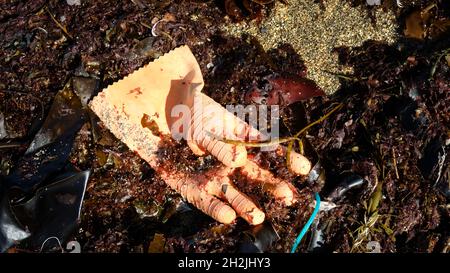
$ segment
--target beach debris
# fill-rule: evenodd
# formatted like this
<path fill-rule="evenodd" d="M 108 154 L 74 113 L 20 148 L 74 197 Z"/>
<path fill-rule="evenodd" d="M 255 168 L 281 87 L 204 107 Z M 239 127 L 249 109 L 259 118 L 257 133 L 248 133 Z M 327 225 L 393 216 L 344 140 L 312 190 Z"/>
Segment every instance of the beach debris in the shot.
<path fill-rule="evenodd" d="M 0 140 L 7 137 L 7 133 L 5 125 L 5 120 L 4 116 L 2 112 L 0 112 Z"/>
<path fill-rule="evenodd" d="M 81 4 L 81 0 L 66 0 L 66 3 L 71 6 L 75 5 L 76 6 L 82 5 Z"/>
<path fill-rule="evenodd" d="M 53 236 L 64 242 L 71 236 L 78 224 L 84 194 L 89 176 L 89 171 L 81 172 L 74 170 L 68 165 L 66 168 L 60 172 L 61 174 L 51 179 L 47 179 L 45 185 L 38 188 L 31 194 L 18 200 L 17 198 L 13 199 L 14 193 L 6 183 L 1 184 L 3 189 L 0 193 L 1 202 L 0 211 L 2 216 L 0 228 L 0 252 L 3 252 L 12 246 L 20 243 L 22 248 L 31 249 L 38 249 L 48 237 Z"/>
<path fill-rule="evenodd" d="M 273 226 L 270 222 L 264 222 L 263 224 L 251 227 L 251 229 L 243 232 L 242 233 L 238 249 L 238 253 L 263 253 L 267 251 L 272 245 L 276 241 L 280 239 L 280 238 Z"/>
<path fill-rule="evenodd" d="M 38 189 L 32 198 L 16 203 L 12 207 L 15 215 L 30 233 L 29 237 L 21 243 L 21 247 L 28 249 L 39 249 L 47 238 L 52 236 L 57 238 L 62 242 L 66 242 L 76 229 L 80 218 L 81 208 L 87 183 L 90 173 L 89 171 L 78 172 L 76 171 L 67 171 L 50 182 L 44 187 Z M 48 242 L 45 247 L 52 247 L 52 243 Z"/>
<path fill-rule="evenodd" d="M 179 120 L 170 115 L 175 105 L 185 105 L 190 109 L 194 108 L 194 120 L 193 127 L 197 128 L 195 121 L 208 126 L 212 118 L 202 114 L 202 106 L 212 106 L 212 110 L 217 110 L 220 117 L 216 120 L 220 123 L 223 117 L 226 122 L 214 129 L 223 129 L 225 124 L 231 125 L 232 131 L 242 132 L 238 126 L 246 123 L 230 113 L 200 91 L 203 86 L 203 79 L 197 62 L 187 46 L 181 46 L 105 89 L 91 101 L 90 106 L 111 132 L 147 161 L 150 165 L 168 185 L 179 193 L 189 202 L 221 223 L 232 223 L 238 215 L 254 226 L 264 221 L 266 215 L 251 199 L 236 188 L 229 177 L 236 167 L 249 179 L 260 184 L 277 199 L 288 205 L 295 203 L 297 190 L 286 181 L 279 179 L 246 158 L 245 147 L 235 146 L 212 138 L 203 131 L 194 130 L 191 139 L 191 119 L 184 118 L 183 124 L 187 124 L 182 131 L 187 134 L 191 149 L 196 154 L 203 154 L 206 150 L 223 162 L 225 166 L 218 167 L 195 174 L 186 173 L 186 171 L 174 170 L 170 161 L 160 156 L 161 150 L 167 151 L 166 147 L 171 141 L 164 136 L 171 136 Z M 246 136 L 250 130 L 244 130 Z M 196 105 L 198 98 L 201 103 Z"/>
<path fill-rule="evenodd" d="M 87 106 L 88 101 L 91 99 L 95 92 L 97 92 L 99 87 L 99 80 L 94 78 L 78 77 L 73 77 L 72 80 L 73 90 L 75 93 L 80 99 L 81 103 L 83 107 Z"/>
<path fill-rule="evenodd" d="M 57 94 L 51 107 L 48 115 L 42 126 L 32 141 L 24 155 L 17 163 L 5 180 L 12 188 L 17 188 L 22 194 L 27 193 L 37 187 L 49 177 L 62 170 L 67 163 L 68 158 L 71 151 L 75 135 L 81 127 L 86 118 L 85 113 L 82 107 L 80 100 L 67 84 L 66 87 Z"/>
<path fill-rule="evenodd" d="M 4 232 L 0 250 L 6 250 L 14 244 L 21 242 L 29 249 L 38 249 L 47 238 L 55 236 L 64 242 L 73 231 L 78 222 L 82 201 L 90 171 L 80 172 L 72 168 L 68 160 L 76 134 L 84 123 L 87 116 L 79 97 L 72 90 L 72 85 L 70 80 L 63 89 L 57 93 L 47 116 L 41 127 L 32 140 L 27 150 L 8 175 L 4 177 L 1 185 L 3 189 L 1 193 L 2 204 L 0 211 L 2 215 L 13 217 L 17 221 L 11 228 L 16 231 L 6 234 Z M 86 100 L 86 90 L 83 90 L 82 98 Z M 21 232 L 26 229 L 26 234 Z"/>
<path fill-rule="evenodd" d="M 366 0 L 367 5 L 372 6 L 376 6 L 381 5 L 381 0 Z"/>
<path fill-rule="evenodd" d="M 176 211 L 168 215 L 163 215 L 163 220 L 166 237 L 178 237 L 176 236 L 187 237 L 192 236 L 203 229 L 205 227 L 205 223 L 209 223 L 212 221 L 211 218 L 200 211 L 196 209 L 191 205 L 183 201 L 181 201 L 177 206 Z M 169 219 L 165 220 L 166 216 Z"/>
<path fill-rule="evenodd" d="M 55 97 L 52 105 L 49 111 L 49 113 L 42 126 L 35 136 L 25 154 L 31 154 L 51 143 L 55 142 L 60 138 L 66 137 L 66 135 L 74 135 L 80 128 L 84 118 L 82 107 L 80 100 L 72 90 L 72 86 L 69 82 Z"/>
<path fill-rule="evenodd" d="M 368 183 L 361 176 L 354 174 L 348 174 L 342 181 L 334 190 L 327 195 L 326 199 L 331 201 L 333 202 L 337 202 L 344 198 L 347 192 L 356 188 L 362 187 L 363 185 Z"/>
<path fill-rule="evenodd" d="M 337 203 L 341 201 L 351 192 L 361 187 L 367 183 L 362 177 L 358 175 L 353 173 L 348 173 L 342 178 L 340 183 L 334 188 L 330 191 L 324 193 L 325 195 L 324 201 L 321 201 L 320 205 L 319 212 L 324 212 L 332 210 L 339 206 Z M 326 219 L 321 219 L 321 214 L 319 213 L 311 226 L 312 234 L 307 248 L 308 252 L 320 252 L 324 250 L 325 238 L 326 231 L 322 225 L 326 222 Z"/>
<path fill-rule="evenodd" d="M 0 183 L 0 246 L 0 253 L 3 253 L 16 243 L 30 236 L 30 234 L 24 226 L 19 223 L 14 214 L 11 207 L 10 201 L 8 197 L 6 188 L 3 183 Z"/>

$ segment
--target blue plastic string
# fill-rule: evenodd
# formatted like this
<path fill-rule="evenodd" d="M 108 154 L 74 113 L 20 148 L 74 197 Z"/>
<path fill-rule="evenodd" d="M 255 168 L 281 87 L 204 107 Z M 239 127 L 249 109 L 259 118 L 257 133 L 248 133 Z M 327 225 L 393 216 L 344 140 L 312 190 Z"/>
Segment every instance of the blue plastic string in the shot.
<path fill-rule="evenodd" d="M 318 193 L 315 193 L 316 205 L 313 212 L 305 225 L 302 229 L 300 233 L 297 237 L 293 246 L 291 250 L 291 253 L 295 253 L 302 239 L 309 229 L 314 220 L 317 215 L 319 211 L 320 205 L 320 201 L 321 203 L 320 197 Z"/>

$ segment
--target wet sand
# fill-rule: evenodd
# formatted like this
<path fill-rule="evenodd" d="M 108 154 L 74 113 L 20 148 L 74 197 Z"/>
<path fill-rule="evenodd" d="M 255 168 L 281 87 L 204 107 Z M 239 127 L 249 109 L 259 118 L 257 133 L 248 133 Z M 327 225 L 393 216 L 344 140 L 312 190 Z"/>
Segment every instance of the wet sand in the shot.
<path fill-rule="evenodd" d="M 308 68 L 308 77 L 318 83 L 327 94 L 333 94 L 340 86 L 339 79 L 332 74 L 325 72 L 352 74 L 352 69 L 338 65 L 337 55 L 332 52 L 335 47 L 348 46 L 352 47 L 359 46 L 366 40 L 373 40 L 382 41 L 392 44 L 397 40 L 397 27 L 394 14 L 391 12 L 377 11 L 375 15 L 377 21 L 373 24 L 366 11 L 359 7 L 353 7 L 341 0 L 325 0 L 325 9 L 321 8 L 319 4 L 311 0 L 290 0 L 288 5 L 277 3 L 271 15 L 258 26 L 255 22 L 234 24 L 227 24 L 223 29 L 228 33 L 235 36 L 239 36 L 245 33 L 256 37 L 266 50 L 276 47 L 280 44 L 285 43 L 291 44 L 304 60 Z"/>

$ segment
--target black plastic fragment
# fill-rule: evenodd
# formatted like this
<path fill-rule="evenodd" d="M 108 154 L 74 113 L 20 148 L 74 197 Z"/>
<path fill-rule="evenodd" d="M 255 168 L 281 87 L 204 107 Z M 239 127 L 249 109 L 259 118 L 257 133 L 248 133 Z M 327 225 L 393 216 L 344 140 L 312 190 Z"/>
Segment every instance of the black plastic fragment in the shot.
<path fill-rule="evenodd" d="M 255 226 L 253 226 L 250 230 L 243 232 L 242 237 L 243 237 L 240 244 L 238 248 L 238 253 L 262 253 L 269 249 L 274 242 L 280 238 L 279 236 L 273 227 L 272 224 L 266 221 L 262 224 Z"/>
<path fill-rule="evenodd" d="M 31 232 L 31 236 L 23 242 L 27 249 L 40 249 L 45 240 L 51 237 L 56 237 L 62 242 L 66 241 L 75 229 L 78 223 L 83 199 L 90 171 L 84 171 L 76 173 L 67 173 L 57 178 L 48 185 L 36 191 L 34 197 L 29 200 L 13 206 L 13 210 L 16 215 L 21 215 L 20 220 Z M 51 247 L 51 245 L 58 242 L 48 242 L 45 247 Z"/>
<path fill-rule="evenodd" d="M 70 235 L 78 223 L 82 201 L 90 171 L 79 172 L 67 167 L 75 136 L 87 119 L 86 108 L 85 104 L 98 86 L 98 81 L 83 78 L 74 80 L 74 87 L 81 97 L 82 101 L 72 89 L 71 81 L 56 95 L 48 115 L 23 156 L 18 161 L 8 176 L 4 177 L 0 182 L 0 253 L 21 242 L 28 249 L 40 249 L 44 242 L 51 237 L 58 238 L 58 240 L 50 240 L 44 245 L 47 247 L 64 242 Z"/>
<path fill-rule="evenodd" d="M 14 190 L 12 198 L 16 200 L 23 198 L 37 188 L 49 178 L 57 174 L 66 164 L 71 151 L 76 134 L 84 123 L 86 119 L 86 114 L 77 95 L 66 86 L 63 90 L 59 91 L 55 98 L 48 115 L 43 125 L 34 138 L 24 156 L 18 162 L 9 175 L 4 179 L 8 187 Z"/>
<path fill-rule="evenodd" d="M 325 200 L 335 203 L 345 198 L 348 193 L 353 190 L 361 187 L 365 184 L 368 184 L 366 180 L 360 176 L 354 173 L 350 173 L 345 175 L 339 184 L 333 189 L 327 193 L 324 194 Z M 317 217 L 314 221 L 311 227 L 311 234 L 310 241 L 308 247 L 308 252 L 324 252 L 324 232 L 320 224 L 320 212 Z"/>
<path fill-rule="evenodd" d="M 26 154 L 30 154 L 34 153 L 41 148 L 56 141 L 56 140 L 73 135 L 81 128 L 85 118 L 85 114 L 80 99 L 67 85 L 63 90 L 59 91 L 55 97 L 52 105 L 49 111 L 49 113 L 43 125 L 34 138 L 26 152 Z"/>
<path fill-rule="evenodd" d="M 355 188 L 361 187 L 362 185 L 366 183 L 366 181 L 361 176 L 354 174 L 349 174 L 349 175 L 343 178 L 342 182 L 339 183 L 337 187 L 332 190 L 326 197 L 326 199 L 331 201 L 334 202 L 338 201 L 345 197 L 346 193 L 351 190 Z"/>
<path fill-rule="evenodd" d="M 16 217 L 12 211 L 9 199 L 3 183 L 2 184 L 0 180 L 0 253 L 4 252 L 17 242 L 22 240 L 30 236 L 30 233 L 17 221 Z"/>

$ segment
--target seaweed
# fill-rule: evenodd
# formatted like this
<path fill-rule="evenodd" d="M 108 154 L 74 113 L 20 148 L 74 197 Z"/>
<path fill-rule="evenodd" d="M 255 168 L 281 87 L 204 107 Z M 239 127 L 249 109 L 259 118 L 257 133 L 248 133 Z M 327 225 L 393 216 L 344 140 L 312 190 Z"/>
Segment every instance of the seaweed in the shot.
<path fill-rule="evenodd" d="M 13 212 L 14 206 L 46 192 L 42 188 L 52 184 L 70 162 L 76 169 L 91 170 L 82 209 L 79 229 L 69 236 L 62 236 L 60 240 L 71 238 L 79 242 L 85 252 L 236 252 L 243 243 L 253 251 L 287 252 L 311 210 L 312 192 L 320 192 L 328 209 L 320 211 L 320 221 L 314 222 L 311 245 L 300 245 L 300 251 L 349 252 L 367 252 L 371 239 L 379 244 L 381 252 L 448 252 L 449 222 L 448 204 L 449 192 L 449 67 L 448 2 L 432 0 L 408 1 L 382 1 L 382 6 L 367 6 L 367 1 L 350 1 L 371 13 L 392 10 L 400 27 L 398 42 L 389 45 L 381 41 L 368 41 L 355 48 L 336 48 L 339 64 L 353 68 L 352 74 L 327 73 L 341 81 L 342 87 L 335 95 L 314 97 L 294 102 L 287 101 L 281 108 L 280 139 L 296 140 L 291 146 L 313 160 L 313 168 L 308 177 L 298 177 L 287 171 L 284 157 L 250 148 L 248 153 L 277 176 L 290 180 L 300 190 L 301 203 L 285 209 L 258 190 L 247 187 L 240 177 L 235 177 L 249 195 L 263 204 L 273 230 L 279 236 L 261 236 L 240 221 L 228 226 L 217 224 L 194 209 L 176 211 L 181 198 L 167 187 L 147 164 L 104 129 L 94 115 L 84 108 L 89 96 L 179 45 L 189 44 L 199 62 L 206 83 L 204 92 L 223 105 L 249 103 L 266 104 L 271 90 L 270 79 L 287 78 L 302 82 L 306 76 L 306 66 L 287 39 L 266 52 L 252 36 L 231 37 L 220 29 L 229 22 L 222 1 L 109 1 L 85 2 L 81 5 L 68 5 L 63 1 L 12 1 L 0 4 L 0 77 L 0 167 L 2 192 L 12 184 L 26 191 L 1 193 L 3 213 L 1 222 L 13 224 L 22 239 L 30 235 Z M 210 156 L 194 157 L 184 143 L 171 142 L 164 153 L 180 168 L 204 170 L 218 163 Z M 64 121 L 48 123 L 44 118 L 53 114 L 52 103 L 60 101 L 75 106 L 74 112 L 65 116 Z M 263 20 L 273 12 L 273 2 L 263 6 L 260 13 L 247 11 L 241 1 L 235 0 L 244 20 Z M 303 133 L 297 139 L 291 138 L 304 127 L 321 118 L 340 102 L 345 106 Z M 40 251 L 43 236 L 37 242 L 17 246 L 17 251 Z M 83 97 L 80 101 L 60 100 L 65 84 L 72 98 Z M 41 251 L 55 251 L 57 240 L 49 239 Z M 44 129 L 54 125 L 62 131 L 43 137 Z M 12 245 L 12 241 L 0 236 L 4 250 Z M 282 95 L 291 92 L 282 88 L 275 91 Z M 408 29 L 411 22 L 418 29 Z M 25 154 L 31 142 L 33 147 Z M 30 175 L 34 169 L 38 175 Z"/>

